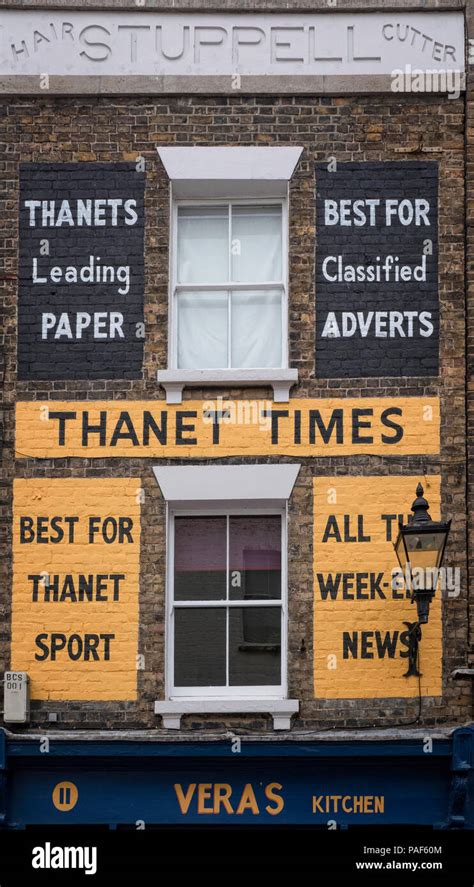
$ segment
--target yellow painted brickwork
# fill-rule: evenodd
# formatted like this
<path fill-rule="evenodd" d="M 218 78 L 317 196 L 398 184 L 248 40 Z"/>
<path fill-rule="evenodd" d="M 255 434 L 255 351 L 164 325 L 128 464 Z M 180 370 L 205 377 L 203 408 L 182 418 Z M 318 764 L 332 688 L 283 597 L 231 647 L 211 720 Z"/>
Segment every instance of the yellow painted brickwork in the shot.
<path fill-rule="evenodd" d="M 417 697 L 419 690 L 418 677 L 403 677 L 408 667 L 405 622 L 416 622 L 416 606 L 405 597 L 405 592 L 391 589 L 392 569 L 399 567 L 393 547 L 398 531 L 398 514 L 407 519 L 418 481 L 423 484 L 433 520 L 440 518 L 440 477 L 375 476 L 371 477 L 327 477 L 314 479 L 314 697 L 333 699 L 389 697 Z M 429 623 L 423 626 L 420 649 L 421 695 L 440 696 L 442 686 L 442 648 L 441 593 L 439 588 L 431 606 Z M 333 582 L 334 600 L 328 591 L 328 580 Z"/>
<path fill-rule="evenodd" d="M 439 398 L 433 397 L 398 397 L 394 398 L 293 399 L 287 404 L 274 404 L 270 401 L 187 401 L 179 406 L 170 406 L 161 401 L 107 401 L 19 402 L 16 406 L 16 451 L 18 457 L 49 458 L 67 456 L 107 457 L 144 456 L 180 458 L 283 455 L 297 457 L 351 455 L 368 453 L 384 455 L 439 454 L 440 436 Z M 223 412 L 223 419 L 215 418 Z"/>
<path fill-rule="evenodd" d="M 97 479 L 42 479 L 15 479 L 14 484 L 13 557 L 14 561 L 12 628 L 12 670 L 25 670 L 30 675 L 32 699 L 77 700 L 135 700 L 137 693 L 137 663 L 140 527 L 140 482 L 133 478 Z"/>

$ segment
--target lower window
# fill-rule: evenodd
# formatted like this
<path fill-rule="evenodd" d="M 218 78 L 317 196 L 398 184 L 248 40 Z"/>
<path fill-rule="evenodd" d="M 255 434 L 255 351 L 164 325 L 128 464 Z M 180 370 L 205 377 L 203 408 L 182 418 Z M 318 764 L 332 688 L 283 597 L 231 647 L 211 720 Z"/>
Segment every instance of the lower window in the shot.
<path fill-rule="evenodd" d="M 168 640 L 170 684 L 170 696 L 281 696 L 286 694 L 286 636 L 284 578 L 286 567 L 282 558 L 286 551 L 284 514 L 272 512 L 239 514 L 233 513 L 191 514 L 176 513 L 171 515 L 170 614 Z"/>

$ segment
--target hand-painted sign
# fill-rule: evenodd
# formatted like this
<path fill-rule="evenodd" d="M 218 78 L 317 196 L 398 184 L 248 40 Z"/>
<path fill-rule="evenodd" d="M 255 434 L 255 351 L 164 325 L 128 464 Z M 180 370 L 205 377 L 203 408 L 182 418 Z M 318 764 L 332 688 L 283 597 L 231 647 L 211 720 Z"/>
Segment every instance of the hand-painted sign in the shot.
<path fill-rule="evenodd" d="M 419 695 L 418 677 L 403 677 L 408 667 L 408 625 L 416 621 L 416 609 L 409 599 L 409 593 L 398 581 L 392 586 L 392 573 L 398 566 L 393 546 L 397 534 L 399 517 L 406 521 L 418 480 L 423 482 L 433 519 L 439 519 L 440 503 L 440 476 L 419 478 L 411 476 L 375 476 L 371 477 L 327 477 L 314 479 L 314 697 L 333 699 L 337 698 L 413 697 Z M 441 696 L 442 653 L 441 599 L 438 591 L 431 605 L 429 623 L 423 626 L 423 637 L 420 649 L 421 693 L 425 696 Z"/>
<path fill-rule="evenodd" d="M 16 406 L 16 448 L 18 457 L 46 458 L 72 456 L 92 458 L 121 457 L 188 458 L 271 455 L 306 456 L 368 454 L 379 455 L 438 454 L 440 445 L 439 399 L 435 397 L 394 398 L 296 399 L 286 405 L 263 401 L 188 401 L 181 407 L 166 404 L 162 401 L 116 401 L 18 402 Z"/>
<path fill-rule="evenodd" d="M 111 479 L 16 479 L 14 485 L 12 668 L 29 673 L 32 699 L 132 700 L 136 698 L 137 666 L 140 524 L 139 481 L 123 477 Z"/>
<path fill-rule="evenodd" d="M 118 741 L 106 757 L 97 742 L 88 741 L 65 763 L 58 742 L 51 740 L 53 754 L 41 756 L 43 760 L 9 757 L 6 821 L 22 825 L 35 823 L 64 825 L 105 824 L 135 825 L 139 821 L 149 824 L 252 826 L 302 824 L 326 827 L 331 819 L 339 824 L 371 826 L 407 822 L 427 825 L 447 821 L 449 772 L 452 760 L 448 740 L 433 739 L 432 754 L 423 753 L 423 740 L 405 739 L 402 744 L 372 741 L 361 754 L 361 743 L 292 742 L 293 749 L 280 740 L 278 751 L 270 742 L 246 740 L 230 761 L 223 742 L 202 744 L 154 742 L 160 750 L 150 754 L 149 743 L 134 741 L 135 751 L 120 754 L 121 766 L 116 767 Z M 101 762 L 99 775 L 97 761 Z"/>
<path fill-rule="evenodd" d="M 18 374 L 21 379 L 139 378 L 141 374 L 144 332 L 143 313 L 144 287 L 144 174 L 129 163 L 42 163 L 22 165 L 20 175 L 20 249 L 18 335 Z"/>
<path fill-rule="evenodd" d="M 316 375 L 320 377 L 431 376 L 438 374 L 439 316 L 437 255 L 438 249 L 438 164 L 433 162 L 336 163 L 334 169 L 325 165 L 317 165 L 316 334 Z"/>

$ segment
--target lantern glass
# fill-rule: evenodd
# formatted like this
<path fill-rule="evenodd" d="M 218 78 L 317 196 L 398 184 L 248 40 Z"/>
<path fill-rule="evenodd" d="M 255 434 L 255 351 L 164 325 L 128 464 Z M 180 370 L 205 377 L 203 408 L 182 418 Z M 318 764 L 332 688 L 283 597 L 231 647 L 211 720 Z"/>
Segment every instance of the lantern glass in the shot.
<path fill-rule="evenodd" d="M 406 572 L 407 567 L 412 570 L 421 569 L 426 571 L 439 569 L 442 563 L 447 540 L 450 528 L 450 522 L 444 523 L 430 522 L 432 526 L 412 524 L 400 525 L 399 532 L 395 545 L 395 552 L 402 571 Z"/>
<path fill-rule="evenodd" d="M 405 538 L 403 533 L 400 531 L 397 540 L 395 544 L 395 552 L 401 568 L 404 573 L 405 571 L 408 561 L 408 557 L 405 545 Z"/>
<path fill-rule="evenodd" d="M 407 557 L 412 568 L 419 568 L 423 569 L 436 568 L 440 566 L 443 556 L 447 533 L 442 531 L 416 533 L 412 531 L 404 534 Z"/>

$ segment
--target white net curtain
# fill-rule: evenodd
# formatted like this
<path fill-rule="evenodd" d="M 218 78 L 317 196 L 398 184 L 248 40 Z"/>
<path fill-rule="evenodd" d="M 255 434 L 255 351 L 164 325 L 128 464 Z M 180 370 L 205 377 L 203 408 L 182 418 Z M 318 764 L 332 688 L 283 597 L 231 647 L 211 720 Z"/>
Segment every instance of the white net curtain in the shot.
<path fill-rule="evenodd" d="M 182 369 L 211 368 L 274 368 L 282 366 L 282 309 L 284 292 L 282 250 L 282 205 L 253 205 L 225 204 L 206 206 L 179 206 L 178 213 L 176 288 L 178 333 L 177 340 L 177 364 Z"/>

